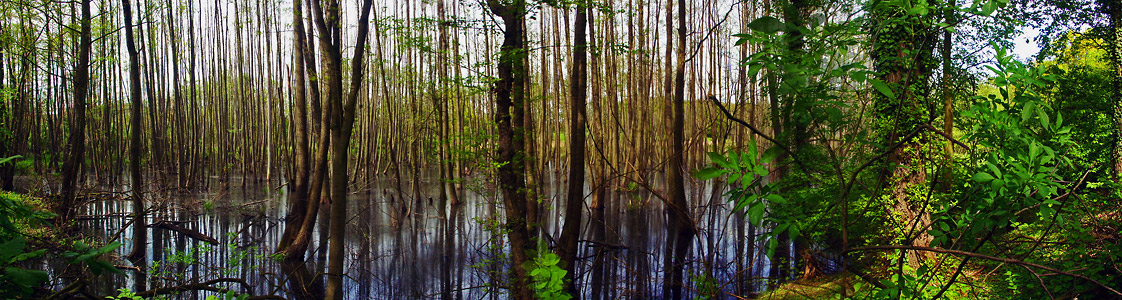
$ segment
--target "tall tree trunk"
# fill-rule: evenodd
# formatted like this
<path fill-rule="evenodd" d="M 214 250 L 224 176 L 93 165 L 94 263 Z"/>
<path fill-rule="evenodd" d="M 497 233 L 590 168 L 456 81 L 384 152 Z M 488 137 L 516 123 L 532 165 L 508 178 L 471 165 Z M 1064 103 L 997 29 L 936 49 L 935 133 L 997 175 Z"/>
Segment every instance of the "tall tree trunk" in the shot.
<path fill-rule="evenodd" d="M 952 78 L 951 74 L 952 70 L 952 31 L 948 28 L 943 30 L 943 38 L 940 46 L 940 50 L 942 58 L 942 93 L 944 113 L 944 123 L 943 129 L 944 133 L 953 137 L 954 133 L 954 115 L 952 87 Z M 949 141 L 945 144 L 944 155 L 944 188 L 949 191 L 952 187 L 953 163 L 953 143 Z M 954 0 L 947 0 L 948 7 L 945 11 L 944 24 L 955 24 L 955 9 L 956 5 Z"/>
<path fill-rule="evenodd" d="M 309 132 L 308 128 L 305 80 L 304 46 L 306 42 L 305 31 L 303 25 L 302 0 L 293 0 L 293 70 L 292 93 L 294 101 L 295 116 L 293 116 L 295 145 L 295 168 L 292 181 L 292 188 L 287 200 L 289 209 L 285 220 L 286 224 L 285 230 L 277 247 L 278 252 L 285 251 L 295 238 L 301 228 L 312 200 L 308 192 L 309 171 L 311 160 L 309 148 Z"/>
<path fill-rule="evenodd" d="M 327 125 L 331 118 L 329 109 L 322 109 L 324 99 L 320 92 L 319 77 L 315 62 L 315 43 L 311 43 L 306 40 L 303 49 L 303 56 L 304 68 L 307 76 L 311 99 L 312 116 L 318 117 L 318 122 L 313 122 L 309 128 L 318 128 L 316 149 L 311 162 L 315 164 L 312 168 L 307 191 L 307 203 L 308 207 L 294 239 L 289 247 L 284 251 L 286 259 L 291 262 L 300 262 L 304 260 L 304 255 L 310 243 L 316 224 L 316 219 L 319 214 L 321 199 L 326 199 L 323 186 L 326 181 L 328 147 L 330 143 L 330 136 Z M 302 28 L 307 30 L 306 38 L 314 35 L 314 26 L 309 18 L 307 26 Z M 312 6 L 311 1 L 303 3 L 305 8 L 310 11 Z"/>
<path fill-rule="evenodd" d="M 560 265 L 567 271 L 566 278 L 566 290 L 576 299 L 580 299 L 580 294 L 575 285 L 576 273 L 575 263 L 578 252 L 578 241 L 581 229 L 584 200 L 586 123 L 587 71 L 587 47 L 586 34 L 588 2 L 582 1 L 577 4 L 576 12 L 572 68 L 570 87 L 572 97 L 569 115 L 569 172 L 568 177 L 567 200 L 565 206 L 565 221 L 558 243 L 557 252 L 561 260 Z"/>
<path fill-rule="evenodd" d="M 14 107 L 19 104 L 9 106 L 10 103 L 0 102 L 0 124 L 5 125 L 0 130 L 5 130 L 8 134 L 0 137 L 0 160 L 14 155 L 14 143 L 13 134 L 16 122 L 23 122 L 13 118 L 9 118 L 8 107 Z M 13 163 L 10 162 L 5 164 L 0 164 L 0 189 L 11 192 L 14 188 L 14 170 Z M 6 90 L 5 80 L 6 76 L 4 61 L 6 56 L 10 54 L 9 46 L 5 46 L 0 53 L 0 90 Z M 0 32 L 8 32 L 7 22 L 0 22 Z M 15 99 L 13 97 L 7 99 Z"/>
<path fill-rule="evenodd" d="M 696 231 L 695 224 L 690 216 L 685 195 L 685 184 L 683 175 L 684 141 L 684 106 L 685 88 L 686 44 L 685 39 L 687 31 L 685 24 L 686 14 L 686 1 L 681 0 L 677 3 L 678 15 L 678 41 L 677 64 L 675 69 L 672 102 L 671 151 L 669 159 L 667 181 L 669 199 L 665 206 L 667 210 L 667 227 L 666 260 L 664 284 L 663 290 L 667 299 L 683 299 L 682 290 L 685 286 L 684 279 L 684 271 L 689 256 L 693 238 Z"/>
<path fill-rule="evenodd" d="M 130 148 L 129 152 L 131 184 L 133 192 L 132 206 L 133 214 L 133 246 L 132 251 L 128 256 L 129 260 L 138 261 L 146 256 L 147 235 L 145 210 L 143 201 L 144 183 L 141 163 L 144 147 L 142 138 L 143 130 L 143 121 L 141 97 L 139 54 L 136 48 L 132 19 L 132 8 L 130 0 L 122 0 L 125 21 L 126 43 L 129 57 L 130 99 Z"/>
<path fill-rule="evenodd" d="M 0 159 L 2 159 L 15 155 L 13 149 L 14 140 L 11 135 L 14 131 L 14 123 L 23 121 L 8 117 L 8 108 L 16 106 L 4 102 L 9 102 L 15 97 L 11 97 L 0 103 L 0 124 L 4 125 L 0 130 L 6 130 L 6 135 L 0 136 Z M 11 192 L 14 188 L 13 177 L 14 179 L 14 171 L 13 164 L 11 162 L 4 164 L 0 164 L 0 189 Z M 6 90 L 5 80 L 6 76 L 5 61 L 5 56 L 9 56 L 11 45 L 0 48 L 0 57 L 0 91 Z M 7 21 L 0 21 L 0 32 L 8 32 Z"/>
<path fill-rule="evenodd" d="M 1113 108 L 1112 114 L 1114 125 L 1114 136 L 1112 156 L 1112 170 L 1116 181 L 1122 181 L 1122 1 L 1116 0 L 1101 0 L 1100 5 L 1102 5 L 1108 15 L 1110 25 L 1108 38 L 1110 57 L 1114 73 L 1112 78 L 1114 98 L 1112 102 Z"/>
<path fill-rule="evenodd" d="M 69 155 L 62 168 L 62 177 L 61 196 L 54 209 L 61 222 L 68 222 L 74 219 L 77 208 L 76 192 L 83 162 L 85 151 L 86 103 L 89 81 L 89 69 L 91 53 L 91 17 L 90 0 L 81 1 L 80 39 L 78 47 L 78 62 L 74 65 L 73 80 L 73 122 L 70 127 L 69 142 Z"/>
<path fill-rule="evenodd" d="M 909 18 L 900 8 L 877 2 L 869 9 L 876 29 L 870 55 L 879 78 L 894 91 L 895 97 L 875 92 L 874 108 L 877 119 L 875 130 L 881 135 L 882 143 L 886 147 L 902 142 L 903 146 L 896 148 L 888 157 L 888 164 L 881 170 L 878 187 L 884 187 L 894 203 L 892 210 L 900 215 L 902 224 L 917 224 L 916 228 L 925 228 L 930 222 L 930 213 L 920 210 L 910 201 L 914 188 L 920 188 L 927 182 L 927 175 L 923 168 L 913 165 L 923 158 L 922 147 L 927 141 L 923 134 L 911 141 L 902 141 L 903 138 L 927 122 L 929 89 L 928 80 L 936 64 L 932 56 L 937 38 L 933 29 Z M 933 238 L 921 229 L 910 242 L 917 246 L 927 246 Z M 918 256 L 913 252 L 909 252 L 909 262 L 918 264 Z M 927 251 L 923 256 L 931 257 Z"/>
<path fill-rule="evenodd" d="M 347 194 L 347 167 L 351 132 L 354 124 L 355 109 L 361 82 L 366 41 L 369 30 L 369 19 L 372 0 L 364 0 L 359 21 L 358 34 L 351 71 L 350 92 L 345 102 L 342 96 L 342 64 L 340 12 L 339 2 L 332 0 L 316 0 L 313 4 L 316 27 L 320 29 L 319 41 L 325 58 L 323 76 L 328 90 L 326 102 L 330 107 L 332 118 L 329 125 L 332 139 L 336 142 L 332 145 L 331 178 L 331 193 L 334 197 L 331 202 L 329 233 L 328 264 L 326 294 L 326 299 L 343 299 L 343 266 L 344 258 Z"/>
<path fill-rule="evenodd" d="M 504 200 L 512 263 L 511 289 L 513 299 L 531 299 L 530 278 L 526 269 L 521 266 L 530 259 L 525 251 L 531 248 L 530 232 L 526 218 L 527 210 L 526 195 L 524 139 L 523 125 L 524 103 L 526 91 L 525 82 L 526 70 L 522 56 L 526 54 L 523 37 L 526 3 L 522 0 L 514 0 L 505 5 L 499 0 L 488 0 L 487 3 L 492 13 L 502 18 L 505 26 L 504 39 L 500 52 L 497 70 L 500 81 L 495 86 L 497 108 L 495 112 L 495 121 L 498 133 L 498 162 L 501 166 L 498 170 L 499 185 Z"/>

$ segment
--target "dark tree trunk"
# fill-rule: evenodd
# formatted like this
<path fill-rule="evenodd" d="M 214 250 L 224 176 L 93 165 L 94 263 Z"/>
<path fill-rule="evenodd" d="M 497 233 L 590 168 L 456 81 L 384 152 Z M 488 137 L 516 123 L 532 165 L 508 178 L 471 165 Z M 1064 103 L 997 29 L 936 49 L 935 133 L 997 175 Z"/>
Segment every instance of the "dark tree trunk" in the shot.
<path fill-rule="evenodd" d="M 143 130 L 143 121 L 141 97 L 139 55 L 135 43 L 132 19 L 132 6 L 129 0 L 122 0 L 125 22 L 126 42 L 129 58 L 130 98 L 130 150 L 129 150 L 131 185 L 133 192 L 132 198 L 133 221 L 133 250 L 128 256 L 129 260 L 138 261 L 146 256 L 147 230 L 145 211 L 143 199 L 144 187 L 143 173 L 141 163 L 144 147 L 142 138 Z"/>
<path fill-rule="evenodd" d="M 312 168 L 307 190 L 307 207 L 306 212 L 291 244 L 284 252 L 287 260 L 293 262 L 299 262 L 304 260 L 304 255 L 309 245 L 315 229 L 316 219 L 319 214 L 321 199 L 326 199 L 323 186 L 326 182 L 328 148 L 330 144 L 330 137 L 327 125 L 331 118 L 329 110 L 322 109 L 324 99 L 321 96 L 319 86 L 319 77 L 315 62 L 314 47 L 315 43 L 308 43 L 306 38 L 313 35 L 313 26 L 310 19 L 308 26 L 304 28 L 308 31 L 305 37 L 305 43 L 303 49 L 303 63 L 307 76 L 311 99 L 312 115 L 319 118 L 311 128 L 318 126 L 317 147 L 311 162 L 315 164 Z M 306 9 L 310 10 L 311 2 L 304 2 Z"/>
<path fill-rule="evenodd" d="M 1113 140 L 1112 163 L 1111 168 L 1116 181 L 1122 181 L 1122 1 L 1116 0 L 1101 0 L 1100 5 L 1102 5 L 1108 16 L 1110 24 L 1108 39 L 1108 50 L 1113 69 L 1112 84 L 1113 82 L 1113 94 L 1114 98 L 1112 102 L 1113 131 L 1114 140 Z"/>
<path fill-rule="evenodd" d="M 319 37 L 321 52 L 325 58 L 322 75 L 327 85 L 327 95 L 325 103 L 329 104 L 332 117 L 330 124 L 325 124 L 330 128 L 331 138 L 336 142 L 332 145 L 331 188 L 330 192 L 334 197 L 331 203 L 329 233 L 328 263 L 326 291 L 326 299 L 343 299 L 343 273 L 345 229 L 347 222 L 347 167 L 351 133 L 354 125 L 355 109 L 362 76 L 365 46 L 369 30 L 369 19 L 372 0 L 363 1 L 358 30 L 358 39 L 352 61 L 350 91 L 345 103 L 343 97 L 340 10 L 340 2 L 331 0 L 323 1 L 318 0 L 313 3 L 315 25 L 321 33 Z"/>
<path fill-rule="evenodd" d="M 683 299 L 682 291 L 685 286 L 684 279 L 684 272 L 696 229 L 692 217 L 690 216 L 685 194 L 685 184 L 683 175 L 684 145 L 684 108 L 685 86 L 686 47 L 685 38 L 687 31 L 685 24 L 686 14 L 685 0 L 681 0 L 677 3 L 678 15 L 678 41 L 677 64 L 675 69 L 672 102 L 671 150 L 668 166 L 668 202 L 665 206 L 667 211 L 667 242 L 665 274 L 663 291 L 665 299 Z"/>
<path fill-rule="evenodd" d="M 572 99 L 569 115 L 569 148 L 570 152 L 567 197 L 564 214 L 565 222 L 558 242 L 557 253 L 561 260 L 560 265 L 567 271 L 566 278 L 566 290 L 576 299 L 580 299 L 580 294 L 575 285 L 576 274 L 575 263 L 578 252 L 578 241 L 581 231 L 584 202 L 586 122 L 587 70 L 587 49 L 586 32 L 588 3 L 578 3 L 575 22 L 575 32 L 570 90 Z"/>
<path fill-rule="evenodd" d="M 14 155 L 14 136 L 10 134 L 15 132 L 16 122 L 23 122 L 13 118 L 9 118 L 8 107 L 14 107 L 19 104 L 10 105 L 7 103 L 0 102 L 0 123 L 6 126 L 0 129 L 5 130 L 7 134 L 0 136 L 0 160 Z M 0 189 L 11 192 L 14 188 L 14 162 L 8 162 L 10 163 L 0 164 Z M 0 53 L 0 91 L 6 88 L 5 84 L 6 72 L 4 61 L 10 50 L 6 50 Z M 0 22 L 0 32 L 7 32 L 8 28 L 6 22 Z"/>
<path fill-rule="evenodd" d="M 505 25 L 504 40 L 500 50 L 497 72 L 500 80 L 493 89 L 497 93 L 495 117 L 498 135 L 498 162 L 501 166 L 498 170 L 499 186 L 504 199 L 512 261 L 511 291 L 513 299 L 531 299 L 530 278 L 526 269 L 521 266 L 530 259 L 526 252 L 531 246 L 529 225 L 526 218 L 527 212 L 526 183 L 525 179 L 523 118 L 526 89 L 525 84 L 526 68 L 522 57 L 526 52 L 522 34 L 525 15 L 525 0 L 516 0 L 504 5 L 498 0 L 488 0 L 488 5 L 492 13 L 502 18 Z"/>
<path fill-rule="evenodd" d="M 62 179 L 61 194 L 54 210 L 58 215 L 59 220 L 64 224 L 74 219 L 77 208 L 76 194 L 85 152 L 86 103 L 89 81 L 89 69 L 91 53 L 91 17 L 90 0 L 81 1 L 80 39 L 78 47 L 78 61 L 74 67 L 73 78 L 73 114 L 68 143 L 70 152 L 62 168 Z"/>

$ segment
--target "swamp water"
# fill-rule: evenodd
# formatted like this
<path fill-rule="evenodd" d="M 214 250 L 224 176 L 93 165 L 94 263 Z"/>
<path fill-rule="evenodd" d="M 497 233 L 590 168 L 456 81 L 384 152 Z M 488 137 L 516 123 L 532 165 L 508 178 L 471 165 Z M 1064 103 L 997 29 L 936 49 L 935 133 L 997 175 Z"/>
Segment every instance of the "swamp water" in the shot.
<path fill-rule="evenodd" d="M 507 268 L 505 238 L 498 228 L 503 212 L 500 199 L 492 188 L 462 189 L 460 206 L 440 202 L 438 180 L 429 179 L 415 189 L 403 187 L 404 202 L 391 182 L 380 182 L 363 187 L 352 187 L 349 200 L 344 289 L 348 299 L 506 299 L 506 290 L 500 287 Z M 116 263 L 125 265 L 124 274 L 99 276 L 92 284 L 103 295 L 117 295 L 116 288 L 150 289 L 196 283 L 220 278 L 241 280 L 245 282 L 217 284 L 241 293 L 299 298 L 295 291 L 312 276 L 325 273 L 326 249 L 320 243 L 326 236 L 323 210 L 304 266 L 283 266 L 271 254 L 284 229 L 285 189 L 272 185 L 231 183 L 226 189 L 215 183 L 205 192 L 165 196 L 151 204 L 160 207 L 149 215 L 149 224 L 173 224 L 215 239 L 216 245 L 161 227 L 150 228 L 146 276 L 128 267 L 128 261 L 119 258 Z M 646 191 L 610 191 L 606 193 L 603 209 L 587 209 L 593 195 L 587 197 L 577 267 L 577 284 L 586 299 L 658 299 L 661 294 L 665 240 L 665 216 L 659 199 Z M 711 196 L 712 187 L 689 182 L 687 197 L 699 226 L 685 276 L 690 299 L 702 292 L 727 299 L 765 289 L 769 261 L 753 237 L 761 231 L 752 229 L 739 213 L 732 213 L 724 198 Z M 121 196 L 88 202 L 79 221 L 87 235 L 104 238 L 120 235 L 123 246 L 116 251 L 122 258 L 131 248 L 130 203 Z M 564 185 L 554 180 L 539 193 L 543 198 L 542 226 L 550 242 L 559 236 Z M 171 299 L 204 299 L 215 291 L 184 291 Z M 48 262 L 48 269 L 61 268 L 61 264 Z"/>

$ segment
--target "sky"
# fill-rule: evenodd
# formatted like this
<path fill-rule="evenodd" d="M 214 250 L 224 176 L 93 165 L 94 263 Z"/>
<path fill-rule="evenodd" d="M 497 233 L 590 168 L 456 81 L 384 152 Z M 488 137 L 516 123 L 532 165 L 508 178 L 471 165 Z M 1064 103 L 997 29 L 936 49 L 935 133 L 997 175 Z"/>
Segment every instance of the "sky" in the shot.
<path fill-rule="evenodd" d="M 1039 52 L 1040 48 L 1034 40 L 1039 35 L 1039 31 L 1031 27 L 1022 27 L 1021 29 L 1022 33 L 1014 39 L 1014 45 L 1012 53 L 1021 61 L 1026 61 L 1030 59 Z"/>

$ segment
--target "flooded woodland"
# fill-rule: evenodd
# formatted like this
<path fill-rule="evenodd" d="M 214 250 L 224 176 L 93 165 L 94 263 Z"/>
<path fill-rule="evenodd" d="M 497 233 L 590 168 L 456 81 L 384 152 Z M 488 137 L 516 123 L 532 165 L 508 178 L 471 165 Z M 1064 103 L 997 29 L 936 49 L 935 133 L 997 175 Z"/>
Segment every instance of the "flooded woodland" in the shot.
<path fill-rule="evenodd" d="M 788 0 L 754 1 L 708 0 L 423 0 L 3 0 L 0 8 L 0 299 L 963 299 L 1122 299 L 1122 209 L 1122 108 L 1122 2 L 1115 0 Z"/>

